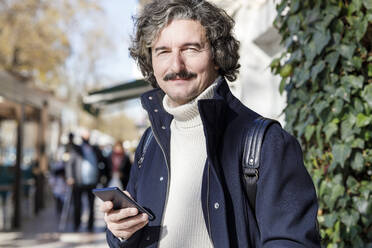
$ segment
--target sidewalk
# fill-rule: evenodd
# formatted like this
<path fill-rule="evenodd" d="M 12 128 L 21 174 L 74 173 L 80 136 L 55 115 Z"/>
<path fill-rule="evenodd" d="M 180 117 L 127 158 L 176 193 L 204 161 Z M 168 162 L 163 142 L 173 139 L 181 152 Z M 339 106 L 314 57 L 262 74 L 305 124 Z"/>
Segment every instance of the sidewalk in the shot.
<path fill-rule="evenodd" d="M 77 232 L 72 232 L 72 212 L 70 213 L 70 217 L 67 224 L 66 231 L 62 232 L 58 231 L 58 219 L 55 212 L 54 203 L 52 199 L 46 208 L 42 210 L 38 216 L 29 217 L 25 217 L 22 223 L 21 231 L 14 231 L 0 232 L 0 247 L 3 248 L 51 248 L 68 248 L 72 247 L 83 248 L 93 247 L 98 248 L 108 248 L 105 237 L 105 224 L 103 220 L 103 216 L 98 209 L 98 207 L 100 200 L 96 199 L 95 203 L 96 207 L 95 216 L 96 214 L 95 228 L 93 233 L 87 232 L 84 223 L 87 219 L 87 212 L 83 213 L 82 222 L 83 227 Z"/>

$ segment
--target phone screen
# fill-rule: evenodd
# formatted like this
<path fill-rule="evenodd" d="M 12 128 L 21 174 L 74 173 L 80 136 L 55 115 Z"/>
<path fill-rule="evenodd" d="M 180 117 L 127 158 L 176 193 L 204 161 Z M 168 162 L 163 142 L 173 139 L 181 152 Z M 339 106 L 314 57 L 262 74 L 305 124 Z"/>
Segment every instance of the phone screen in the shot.
<path fill-rule="evenodd" d="M 112 201 L 114 205 L 115 210 L 124 208 L 133 207 L 137 208 L 140 213 L 145 213 L 149 216 L 149 220 L 153 220 L 155 218 L 153 214 L 152 214 L 147 210 L 141 206 L 135 201 L 128 196 L 122 191 L 117 187 L 107 187 L 109 188 L 105 188 L 93 189 L 92 192 L 103 201 Z"/>

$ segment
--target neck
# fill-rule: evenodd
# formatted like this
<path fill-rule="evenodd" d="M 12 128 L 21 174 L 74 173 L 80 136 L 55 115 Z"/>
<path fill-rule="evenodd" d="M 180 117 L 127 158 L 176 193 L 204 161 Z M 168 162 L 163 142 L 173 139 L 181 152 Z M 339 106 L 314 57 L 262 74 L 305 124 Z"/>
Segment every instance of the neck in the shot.
<path fill-rule="evenodd" d="M 189 128 L 201 125 L 201 121 L 198 106 L 198 101 L 204 99 L 209 99 L 213 98 L 215 88 L 217 84 L 215 82 L 204 90 L 198 97 L 187 103 L 179 106 L 174 107 L 170 103 L 170 98 L 166 95 L 164 96 L 163 103 L 164 108 L 169 114 L 173 115 L 175 121 L 179 127 Z"/>

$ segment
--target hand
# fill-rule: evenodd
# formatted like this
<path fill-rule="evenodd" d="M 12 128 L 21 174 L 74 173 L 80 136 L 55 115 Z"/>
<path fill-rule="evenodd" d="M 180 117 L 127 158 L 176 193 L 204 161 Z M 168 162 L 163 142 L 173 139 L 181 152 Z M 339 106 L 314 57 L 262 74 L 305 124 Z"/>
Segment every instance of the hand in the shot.
<path fill-rule="evenodd" d="M 134 233 L 145 226 L 148 222 L 148 215 L 144 213 L 142 214 L 138 214 L 138 210 L 135 208 L 125 208 L 117 210 L 113 210 L 113 202 L 109 201 L 101 203 L 100 210 L 105 213 L 104 219 L 107 225 L 107 227 L 113 234 L 115 236 L 119 238 L 127 239 L 131 237 Z M 125 191 L 126 195 L 130 196 L 128 192 Z"/>

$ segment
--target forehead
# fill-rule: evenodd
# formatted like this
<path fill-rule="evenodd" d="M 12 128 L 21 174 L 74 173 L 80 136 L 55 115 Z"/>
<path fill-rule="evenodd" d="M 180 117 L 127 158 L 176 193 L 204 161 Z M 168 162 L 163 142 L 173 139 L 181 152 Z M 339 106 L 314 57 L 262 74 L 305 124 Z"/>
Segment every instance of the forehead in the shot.
<path fill-rule="evenodd" d="M 198 43 L 203 44 L 207 43 L 206 33 L 205 28 L 201 25 L 199 21 L 193 20 L 180 19 L 176 19 L 171 21 L 168 25 L 161 29 L 158 35 L 153 42 L 152 47 L 162 46 L 169 45 L 181 45 L 185 43 Z"/>

